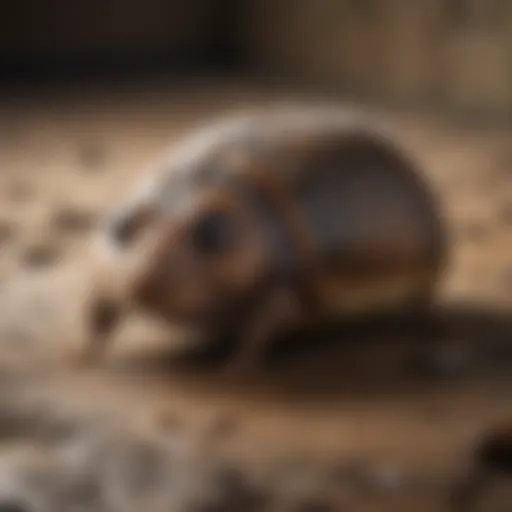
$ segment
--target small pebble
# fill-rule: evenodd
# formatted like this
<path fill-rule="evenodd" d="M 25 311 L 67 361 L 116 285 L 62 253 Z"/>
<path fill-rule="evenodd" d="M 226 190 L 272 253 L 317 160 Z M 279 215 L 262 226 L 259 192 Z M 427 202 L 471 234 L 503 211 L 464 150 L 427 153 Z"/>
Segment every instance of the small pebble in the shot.
<path fill-rule="evenodd" d="M 97 219 L 93 213 L 81 210 L 71 207 L 63 207 L 53 214 L 52 224 L 57 230 L 70 233 L 82 233 L 91 230 L 96 224 Z"/>
<path fill-rule="evenodd" d="M 24 437 L 31 434 L 33 426 L 29 415 L 25 415 L 20 411 L 11 410 L 11 411 L 5 409 L 0 411 L 0 438 L 2 441 L 15 439 L 19 437 Z"/>
<path fill-rule="evenodd" d="M 55 246 L 47 244 L 41 244 L 25 248 L 25 249 L 21 256 L 21 261 L 25 266 L 39 269 L 51 267 L 57 263 L 61 255 L 59 250 Z"/>
<path fill-rule="evenodd" d="M 89 312 L 89 320 L 97 333 L 103 335 L 109 332 L 112 327 L 120 320 L 121 312 L 119 304 L 114 300 L 109 297 L 98 297 L 92 306 Z"/>
<path fill-rule="evenodd" d="M 45 442 L 53 440 L 61 442 L 70 438 L 78 432 L 78 422 L 65 419 L 56 419 L 52 414 L 52 410 L 47 407 L 34 407 L 19 405 L 4 404 L 2 409 L 0 409 L 0 438 L 4 439 L 15 438 L 31 438 Z"/>

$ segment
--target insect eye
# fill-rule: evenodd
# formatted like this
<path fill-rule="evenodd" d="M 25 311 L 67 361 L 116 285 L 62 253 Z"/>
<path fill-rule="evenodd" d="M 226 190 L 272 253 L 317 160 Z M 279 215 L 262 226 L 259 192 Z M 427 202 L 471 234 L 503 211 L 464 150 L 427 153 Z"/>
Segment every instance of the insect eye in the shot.
<path fill-rule="evenodd" d="M 236 236 L 236 230 L 235 221 L 232 215 L 227 212 L 215 211 L 217 212 L 210 212 L 199 221 L 194 228 L 192 238 L 192 242 L 195 249 L 199 252 L 205 254 L 214 254 L 227 249 L 233 244 Z"/>

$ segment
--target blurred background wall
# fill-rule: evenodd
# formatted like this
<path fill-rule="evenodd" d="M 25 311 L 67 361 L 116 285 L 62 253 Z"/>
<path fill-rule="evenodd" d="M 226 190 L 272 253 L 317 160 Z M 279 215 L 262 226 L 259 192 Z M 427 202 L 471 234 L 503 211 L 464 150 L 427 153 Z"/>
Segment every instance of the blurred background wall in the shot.
<path fill-rule="evenodd" d="M 300 77 L 352 91 L 380 97 L 491 111 L 510 110 L 512 106 L 512 2 L 507 0 L 255 0 L 247 4 L 244 21 L 244 43 L 262 70 L 286 71 Z"/>
<path fill-rule="evenodd" d="M 4 80 L 51 78 L 62 78 L 70 76 L 92 76 L 101 73 L 135 72 L 159 70 L 173 72 L 230 63 L 234 59 L 230 52 L 238 50 L 229 40 L 232 30 L 229 25 L 236 2 L 221 0 L 87 0 L 81 1 L 59 0 L 19 0 L 15 2 L 2 2 L 0 10 L 0 70 Z"/>
<path fill-rule="evenodd" d="M 314 84 L 340 91 L 392 100 L 501 115 L 512 113 L 512 0 L 90 0 L 79 2 L 64 0 L 19 0 L 2 3 L 0 18 L 0 61 L 3 80 L 56 75 L 69 72 L 84 74 L 125 70 L 138 71 L 156 69 L 175 73 L 179 70 L 231 70 Z"/>

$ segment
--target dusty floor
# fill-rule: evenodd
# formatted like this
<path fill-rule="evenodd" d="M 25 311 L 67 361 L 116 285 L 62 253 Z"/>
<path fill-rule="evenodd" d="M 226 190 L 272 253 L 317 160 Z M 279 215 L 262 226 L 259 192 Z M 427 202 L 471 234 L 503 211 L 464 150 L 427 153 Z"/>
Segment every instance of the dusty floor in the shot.
<path fill-rule="evenodd" d="M 445 352 L 435 373 L 423 373 L 403 362 L 416 337 L 404 332 L 400 337 L 312 347 L 271 355 L 265 372 L 240 386 L 225 384 L 212 367 L 200 368 L 178 365 L 169 349 L 169 332 L 147 319 L 135 319 L 120 332 L 105 362 L 95 369 L 71 369 L 64 356 L 68 348 L 81 343 L 81 299 L 88 284 L 88 237 L 114 198 L 121 196 L 133 177 L 178 133 L 203 117 L 239 105 L 263 102 L 277 94 L 245 85 L 209 83 L 174 86 L 160 83 L 147 86 L 73 89 L 7 96 L 0 100 L 0 284 L 0 510 L 91 511 L 345 511 L 447 511 L 446 496 L 452 481 L 467 467 L 468 448 L 480 430 L 512 414 L 512 155 L 510 133 L 454 128 L 439 121 L 383 112 L 383 117 L 421 161 L 442 196 L 453 235 L 454 256 L 441 298 L 446 304 L 460 348 Z M 510 480 L 483 495 L 478 510 L 510 510 L 512 495 Z"/>

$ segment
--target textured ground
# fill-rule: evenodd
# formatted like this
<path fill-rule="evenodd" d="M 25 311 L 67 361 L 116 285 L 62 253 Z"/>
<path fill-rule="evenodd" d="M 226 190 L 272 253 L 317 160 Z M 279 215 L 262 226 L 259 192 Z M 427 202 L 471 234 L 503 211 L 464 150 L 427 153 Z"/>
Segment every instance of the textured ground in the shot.
<path fill-rule="evenodd" d="M 135 319 L 121 330 L 106 361 L 97 369 L 72 370 L 63 359 L 64 349 L 81 342 L 81 299 L 88 283 L 87 238 L 111 201 L 120 196 L 148 160 L 182 130 L 202 117 L 239 105 L 266 101 L 278 94 L 245 85 L 209 83 L 175 86 L 160 83 L 144 86 L 50 90 L 31 95 L 20 90 L 0 101 L 0 510 L 71 511 L 345 511 L 446 511 L 446 493 L 451 481 L 467 466 L 467 452 L 476 433 L 512 413 L 512 156 L 509 132 L 458 128 L 436 120 L 383 112 L 384 118 L 423 163 L 443 199 L 454 242 L 454 256 L 442 295 L 454 328 L 455 348 L 443 351 L 436 371 L 426 372 L 403 362 L 417 338 L 404 330 L 391 338 L 373 334 L 361 339 L 355 334 L 343 344 L 302 343 L 303 350 L 285 350 L 271 355 L 265 372 L 238 386 L 224 383 L 211 366 L 203 369 L 176 364 L 164 329 L 145 319 Z M 510 480 L 483 496 L 479 511 L 509 510 L 512 499 Z"/>

